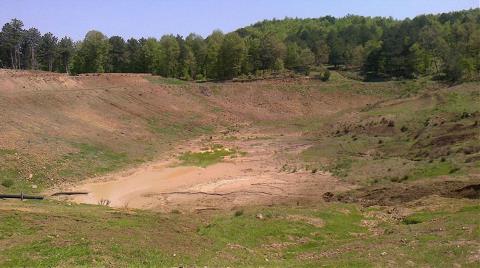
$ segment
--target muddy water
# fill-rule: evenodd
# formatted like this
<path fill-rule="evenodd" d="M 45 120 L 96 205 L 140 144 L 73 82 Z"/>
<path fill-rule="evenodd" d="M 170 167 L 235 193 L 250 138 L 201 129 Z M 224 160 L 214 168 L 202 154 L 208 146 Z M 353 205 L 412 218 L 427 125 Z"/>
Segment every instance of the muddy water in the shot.
<path fill-rule="evenodd" d="M 67 190 L 88 191 L 88 195 L 73 196 L 71 200 L 77 202 L 93 204 L 99 204 L 101 200 L 108 200 L 110 206 L 169 211 L 174 209 L 189 210 L 216 209 L 227 209 L 238 206 L 249 205 L 266 205 L 291 201 L 297 203 L 304 200 L 320 200 L 323 193 L 327 191 L 343 190 L 349 187 L 327 173 L 318 172 L 314 174 L 310 171 L 301 168 L 301 163 L 289 163 L 299 165 L 295 173 L 282 171 L 282 166 L 293 157 L 310 145 L 296 135 L 283 135 L 272 138 L 252 139 L 251 136 L 245 137 L 239 136 L 237 140 L 228 142 L 223 139 L 208 141 L 222 144 L 228 148 L 235 148 L 248 154 L 231 158 L 227 158 L 222 162 L 204 168 L 187 166 L 179 166 L 172 160 L 155 162 L 147 166 L 132 170 L 126 174 L 84 182 Z M 190 144 L 190 148 L 200 148 L 206 145 L 202 143 Z"/>
<path fill-rule="evenodd" d="M 87 183 L 76 188 L 89 192 L 88 195 L 74 197 L 76 201 L 84 203 L 97 204 L 102 200 L 109 200 L 111 206 L 118 207 L 128 207 L 150 209 L 158 207 L 166 204 L 166 200 L 162 200 L 158 195 L 167 194 L 191 188 L 196 185 L 214 182 L 218 178 L 235 175 L 239 175 L 240 172 L 234 163 L 220 163 L 206 168 L 181 166 L 173 167 L 166 166 L 164 161 L 145 168 L 125 177 L 108 181 Z"/>

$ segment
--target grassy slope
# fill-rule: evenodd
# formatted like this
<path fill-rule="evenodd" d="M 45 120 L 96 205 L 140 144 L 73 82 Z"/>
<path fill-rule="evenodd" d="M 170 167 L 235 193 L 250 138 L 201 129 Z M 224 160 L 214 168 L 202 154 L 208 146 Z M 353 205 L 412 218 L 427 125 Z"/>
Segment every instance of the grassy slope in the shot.
<path fill-rule="evenodd" d="M 480 96 L 478 92 L 478 83 L 470 83 L 446 89 L 431 91 L 426 90 L 417 97 L 400 99 L 380 104 L 360 111 L 353 119 L 342 114 L 328 121 L 315 119 L 302 123 L 303 128 L 311 132 L 318 145 L 304 152 L 304 158 L 311 166 L 326 169 L 348 181 L 365 185 L 415 180 L 443 176 L 461 176 L 480 173 L 480 148 L 478 144 L 480 113 Z"/>
<path fill-rule="evenodd" d="M 361 267 L 393 265 L 397 266 L 416 265 L 429 265 L 437 267 L 451 267 L 454 263 L 474 267 L 478 257 L 480 230 L 478 224 L 480 208 L 475 202 L 442 200 L 436 200 L 436 209 L 420 209 L 402 222 L 391 219 L 392 215 L 380 208 L 363 209 L 355 205 L 329 203 L 321 206 L 287 208 L 289 207 L 247 208 L 243 211 L 196 215 L 172 213 L 160 214 L 143 211 L 132 211 L 114 210 L 100 206 L 74 205 L 51 202 L 24 202 L 10 201 L 2 203 L 0 230 L 0 267 L 18 266 L 41 267 L 60 266 L 64 267 L 105 265 L 113 267 L 124 266 L 158 266 L 167 267 L 183 265 L 192 266 L 289 266 L 316 267 L 321 264 L 329 266 L 350 266 Z"/>

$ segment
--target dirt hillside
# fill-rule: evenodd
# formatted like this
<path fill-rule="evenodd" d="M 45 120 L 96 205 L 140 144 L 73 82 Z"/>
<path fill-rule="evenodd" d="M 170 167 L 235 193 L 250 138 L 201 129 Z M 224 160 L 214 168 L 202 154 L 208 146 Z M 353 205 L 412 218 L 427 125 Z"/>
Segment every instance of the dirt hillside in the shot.
<path fill-rule="evenodd" d="M 157 158 L 181 141 L 204 135 L 209 135 L 236 125 L 277 121 L 290 121 L 309 116 L 326 116 L 342 110 L 358 107 L 379 100 L 379 96 L 359 94 L 353 91 L 329 91 L 327 83 L 307 80 L 264 81 L 248 83 L 211 83 L 197 84 L 147 75 L 125 74 L 110 74 L 74 76 L 42 72 L 0 70 L 0 145 L 2 165 L 0 171 L 0 179 L 14 179 L 14 185 L 3 191 L 16 191 L 36 192 L 56 184 L 95 177 L 142 163 Z M 359 84 L 360 89 L 368 87 Z"/>

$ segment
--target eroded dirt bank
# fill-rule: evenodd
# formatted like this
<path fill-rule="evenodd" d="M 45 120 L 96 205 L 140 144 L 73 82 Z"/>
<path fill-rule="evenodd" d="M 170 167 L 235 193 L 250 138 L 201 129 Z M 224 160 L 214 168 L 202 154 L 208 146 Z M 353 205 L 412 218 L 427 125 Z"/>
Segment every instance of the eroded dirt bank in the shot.
<path fill-rule="evenodd" d="M 352 187 L 340 182 L 328 173 L 308 171 L 294 160 L 298 154 L 311 144 L 296 133 L 274 134 L 259 130 L 246 129 L 226 139 L 223 134 L 210 138 L 191 141 L 176 149 L 170 159 L 162 160 L 119 174 L 90 180 L 80 185 L 70 187 L 66 189 L 88 191 L 88 195 L 74 196 L 71 201 L 93 204 L 107 203 L 111 206 L 169 211 L 176 209 L 187 210 L 228 209 L 238 206 L 251 205 L 265 205 L 289 203 L 302 203 L 321 200 L 324 192 L 348 189 Z M 208 144 L 214 143 L 243 152 L 240 156 L 227 157 L 221 162 L 206 167 L 180 166 L 174 155 L 186 150 L 197 151 Z"/>
<path fill-rule="evenodd" d="M 155 76 L 136 74 L 93 74 L 82 76 L 71 76 L 53 73 L 4 70 L 0 70 L 0 169 L 6 171 L 5 176 L 0 175 L 0 180 L 9 179 L 14 183 L 9 187 L 3 187 L 0 183 L 0 192 L 23 192 L 36 194 L 60 184 L 78 182 L 82 180 L 114 173 L 158 158 L 158 156 L 175 148 L 178 143 L 212 133 L 219 128 L 246 122 L 295 121 L 307 117 L 325 117 L 346 109 L 351 109 L 373 103 L 382 97 L 372 94 L 362 94 L 363 90 L 371 92 L 375 86 L 346 80 L 342 84 L 309 79 L 293 79 L 244 83 L 191 83 L 179 80 L 175 82 Z M 362 92 L 345 90 L 351 85 Z"/>

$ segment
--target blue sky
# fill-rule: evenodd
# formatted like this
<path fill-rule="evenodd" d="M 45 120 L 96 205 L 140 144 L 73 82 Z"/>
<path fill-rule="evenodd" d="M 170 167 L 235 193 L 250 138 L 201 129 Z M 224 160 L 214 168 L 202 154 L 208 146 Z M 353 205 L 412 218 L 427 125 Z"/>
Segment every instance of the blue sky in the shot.
<path fill-rule="evenodd" d="M 318 17 L 329 15 L 339 17 L 349 14 L 372 16 L 391 16 L 395 18 L 413 17 L 420 14 L 445 12 L 480 7 L 480 0 L 346 0 L 342 1 L 312 0 L 158 0 L 31 0 L 0 0 L 0 24 L 2 25 L 14 17 L 22 20 L 27 28 L 32 27 L 38 28 L 42 33 L 51 32 L 60 37 L 67 35 L 72 37 L 76 40 L 82 39 L 87 31 L 94 29 L 101 31 L 108 36 L 117 35 L 125 37 L 159 37 L 164 34 L 171 33 L 185 35 L 191 32 L 195 32 L 205 36 L 215 29 L 219 29 L 228 32 L 264 19 L 291 17 Z"/>

